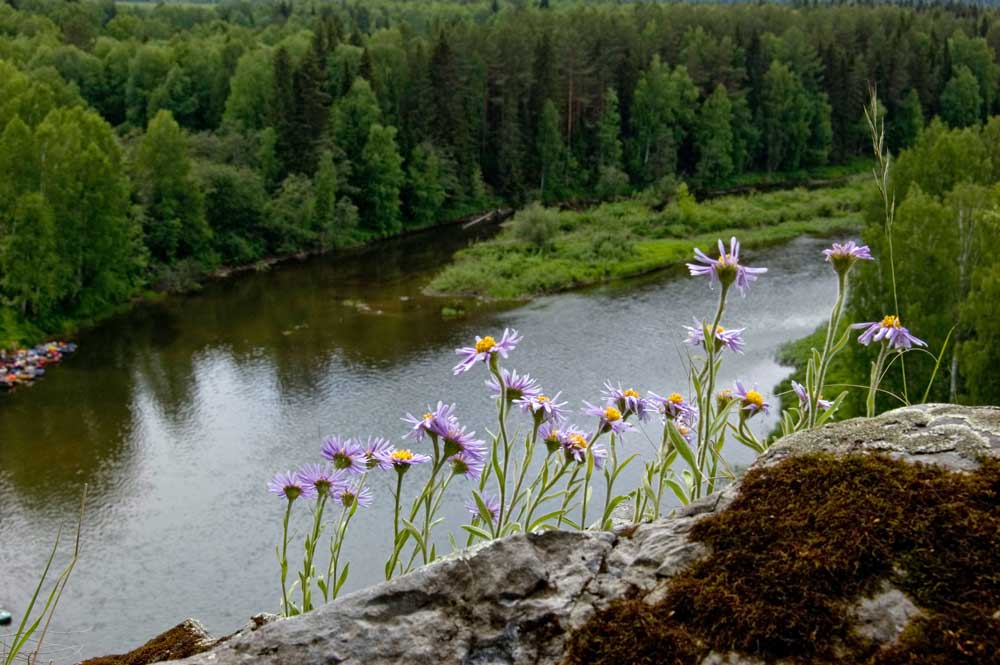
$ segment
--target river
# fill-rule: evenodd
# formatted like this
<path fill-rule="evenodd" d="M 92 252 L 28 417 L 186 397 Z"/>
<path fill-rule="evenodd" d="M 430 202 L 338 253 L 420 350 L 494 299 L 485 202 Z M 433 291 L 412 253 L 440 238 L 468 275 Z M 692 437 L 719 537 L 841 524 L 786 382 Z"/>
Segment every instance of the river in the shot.
<path fill-rule="evenodd" d="M 482 434 L 493 418 L 482 367 L 453 378 L 454 348 L 472 343 L 474 336 L 516 327 L 525 337 L 507 364 L 538 378 L 550 395 L 559 389 L 576 410 L 584 399 L 595 402 L 605 379 L 664 394 L 684 386 L 684 324 L 713 312 L 715 294 L 705 282 L 673 271 L 516 305 L 468 303 L 465 318 L 443 318 L 444 301 L 421 296 L 421 286 L 469 237 L 425 234 L 388 243 L 356 255 L 320 257 L 212 284 L 199 293 L 137 308 L 79 337 L 80 351 L 34 386 L 0 398 L 0 604 L 20 617 L 58 529 L 72 530 L 83 484 L 90 486 L 80 560 L 47 638 L 43 660 L 62 662 L 127 650 L 189 616 L 200 618 L 213 633 L 232 631 L 258 611 L 276 611 L 280 595 L 275 554 L 284 502 L 265 491 L 272 472 L 317 460 L 321 436 L 383 434 L 397 441 L 406 430 L 399 417 L 440 399 L 456 402 L 460 419 Z M 773 360 L 779 345 L 809 333 L 824 319 L 835 294 L 835 279 L 819 253 L 826 241 L 803 239 L 747 255 L 748 263 L 770 268 L 745 299 L 734 297 L 726 327 L 746 326 L 746 355 L 726 357 L 723 380 L 742 378 L 768 391 L 790 371 Z M 378 582 L 391 538 L 390 477 L 375 478 L 376 504 L 359 515 L 344 550 L 353 567 L 347 590 Z M 444 510 L 451 525 L 461 523 L 466 481 L 453 483 L 455 494 Z M 650 452 L 649 438 L 639 433 L 626 438 L 625 448 Z M 729 461 L 743 465 L 753 460 L 749 450 L 730 449 Z M 774 413 L 756 424 L 761 432 L 775 424 Z M 634 473 L 621 486 L 633 486 Z"/>

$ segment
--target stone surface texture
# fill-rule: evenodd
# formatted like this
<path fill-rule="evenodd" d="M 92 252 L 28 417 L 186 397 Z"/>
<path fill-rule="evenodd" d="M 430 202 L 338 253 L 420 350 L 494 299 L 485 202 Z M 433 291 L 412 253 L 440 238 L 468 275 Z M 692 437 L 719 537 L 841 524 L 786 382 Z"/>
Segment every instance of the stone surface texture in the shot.
<path fill-rule="evenodd" d="M 650 603 L 662 592 L 663 581 L 706 552 L 702 545 L 688 541 L 687 534 L 696 521 L 727 506 L 738 491 L 738 484 L 657 522 L 622 528 L 614 532 L 552 532 L 516 535 L 450 556 L 408 575 L 352 594 L 302 617 L 274 621 L 228 638 L 213 650 L 180 661 L 188 665 L 279 665 L 386 664 L 390 663 L 488 665 L 560 662 L 568 633 L 584 624 L 596 609 L 632 590 L 646 592 Z M 934 464 L 957 470 L 972 470 L 981 455 L 1000 456 L 1000 408 L 925 405 L 894 410 L 874 419 L 856 419 L 793 435 L 778 442 L 754 464 L 773 465 L 793 455 L 823 451 L 839 455 L 865 451 L 885 453 L 907 461 Z M 888 587 L 856 608 L 860 631 L 881 641 L 892 641 L 919 610 L 898 590 Z M 758 662 L 733 654 L 711 654 L 703 664 L 749 665 Z"/>

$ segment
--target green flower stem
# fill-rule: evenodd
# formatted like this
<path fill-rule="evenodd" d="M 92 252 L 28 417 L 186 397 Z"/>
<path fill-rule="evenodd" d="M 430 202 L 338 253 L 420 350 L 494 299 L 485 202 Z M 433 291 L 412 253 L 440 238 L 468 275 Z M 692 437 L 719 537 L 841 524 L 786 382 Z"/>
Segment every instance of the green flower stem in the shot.
<path fill-rule="evenodd" d="M 397 470 L 397 481 L 394 496 L 394 517 L 393 524 L 394 528 L 393 535 L 393 552 L 386 566 L 386 580 L 390 580 L 397 564 L 400 551 L 399 543 L 400 499 L 404 473 Z"/>
<path fill-rule="evenodd" d="M 547 483 L 543 483 L 537 494 L 534 498 L 528 510 L 524 524 L 526 530 L 532 522 L 532 516 L 540 504 L 542 499 L 548 491 L 552 489 L 556 484 L 566 473 L 572 460 L 567 459 L 552 478 Z"/>
<path fill-rule="evenodd" d="M 700 498 L 702 491 L 702 478 L 711 437 L 710 427 L 714 419 L 714 397 L 716 377 L 715 361 L 717 352 L 715 333 L 724 313 L 725 303 L 729 285 L 722 283 L 718 306 L 712 326 L 703 331 L 707 356 L 704 375 L 708 383 L 702 382 L 703 392 L 701 396 L 701 414 L 698 425 L 698 447 L 696 460 L 698 468 L 693 470 L 697 476 L 694 488 L 694 498 Z"/>
<path fill-rule="evenodd" d="M 327 498 L 325 493 L 317 498 L 317 503 L 314 513 L 314 521 L 311 535 L 306 541 L 304 562 L 301 577 L 302 606 L 301 611 L 304 613 L 313 610 L 311 589 L 314 570 L 313 563 L 317 544 L 322 525 L 322 518 Z"/>
<path fill-rule="evenodd" d="M 288 561 L 287 557 L 288 539 L 288 528 L 292 506 L 294 499 L 288 499 L 286 509 L 283 520 L 283 531 L 282 546 L 279 561 L 281 572 L 280 578 L 282 591 L 283 605 L 283 615 L 286 617 L 290 616 L 290 605 L 287 592 L 287 583 Z"/>
<path fill-rule="evenodd" d="M 838 296 L 831 313 L 822 353 L 820 357 L 820 363 L 812 386 L 809 386 L 808 423 L 810 428 L 815 427 L 819 412 L 817 405 L 825 386 L 825 377 L 833 357 L 832 349 L 840 323 L 847 285 L 847 270 L 838 274 Z"/>
<path fill-rule="evenodd" d="M 522 486 L 535 449 L 540 423 L 536 417 L 531 437 L 526 443 L 525 454 L 511 498 L 511 504 L 507 514 L 507 521 L 509 522 L 519 498 Z M 502 529 L 504 524 L 500 523 L 498 528 Z"/>
<path fill-rule="evenodd" d="M 876 408 L 876 396 L 881 382 L 883 365 L 888 352 L 888 343 L 882 342 L 879 354 L 876 360 L 872 365 L 869 388 L 866 403 L 866 413 L 867 417 L 874 417 Z"/>
<path fill-rule="evenodd" d="M 613 432 L 610 437 L 609 449 L 610 451 L 610 468 L 605 468 L 606 478 L 606 493 L 604 505 L 604 510 L 602 514 L 601 528 L 603 528 L 609 516 L 609 510 L 613 492 L 614 479 L 617 474 L 618 466 L 616 443 L 616 437 Z M 586 510 L 586 492 L 587 488 L 584 488 L 584 518 Z M 585 521 L 581 520 L 581 529 L 585 529 Z M 590 451 L 590 446 L 588 446 L 588 455 Z"/>
<path fill-rule="evenodd" d="M 510 453 L 510 446 L 506 429 L 506 420 L 508 411 L 507 390 L 499 364 L 491 362 L 491 370 L 498 382 L 501 392 L 498 408 L 499 429 L 503 448 L 503 452 L 501 465 L 502 469 L 497 478 L 499 501 L 499 511 L 494 533 L 494 537 L 498 536 L 507 516 L 505 511 L 507 475 Z"/>

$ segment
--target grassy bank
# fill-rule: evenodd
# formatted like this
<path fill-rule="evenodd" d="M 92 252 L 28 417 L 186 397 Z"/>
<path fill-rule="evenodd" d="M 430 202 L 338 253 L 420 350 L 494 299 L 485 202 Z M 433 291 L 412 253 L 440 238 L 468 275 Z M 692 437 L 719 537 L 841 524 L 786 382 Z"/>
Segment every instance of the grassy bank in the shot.
<path fill-rule="evenodd" d="M 861 225 L 860 202 L 866 182 L 862 175 L 841 186 L 811 190 L 800 188 L 766 193 L 721 197 L 699 203 L 682 187 L 666 206 L 658 210 L 656 203 L 639 197 L 625 201 L 608 203 L 583 211 L 559 211 L 532 206 L 519 213 L 498 236 L 464 250 L 428 285 L 431 293 L 516 299 L 632 276 L 681 264 L 690 258 L 693 245 L 707 250 L 718 239 L 736 235 L 746 247 L 752 248 L 783 242 L 804 234 L 822 235 L 858 229 Z"/>

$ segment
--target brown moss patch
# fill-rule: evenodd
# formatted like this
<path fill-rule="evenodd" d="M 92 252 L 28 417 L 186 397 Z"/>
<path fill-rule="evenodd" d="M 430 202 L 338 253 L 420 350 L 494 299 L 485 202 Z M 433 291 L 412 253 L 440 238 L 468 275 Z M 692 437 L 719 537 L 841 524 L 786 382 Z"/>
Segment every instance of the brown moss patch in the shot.
<path fill-rule="evenodd" d="M 566 660 L 570 663 L 697 663 L 711 651 L 741 653 L 770 661 L 781 659 L 813 663 L 927 664 L 1000 663 L 1000 460 L 986 459 L 975 473 L 960 474 L 929 466 L 909 464 L 878 455 L 856 455 L 840 458 L 817 454 L 791 458 L 776 466 L 752 470 L 744 480 L 738 497 L 727 509 L 697 522 L 690 537 L 709 546 L 711 553 L 668 582 L 664 600 L 653 607 L 636 598 L 618 600 L 570 637 Z M 924 611 L 892 645 L 881 647 L 858 636 L 853 629 L 850 608 L 886 581 L 903 591 Z"/>
<path fill-rule="evenodd" d="M 214 644 L 198 623 L 188 620 L 155 637 L 144 645 L 126 654 L 98 657 L 84 661 L 79 665 L 145 665 L 162 661 L 182 659 L 208 650 Z"/>

